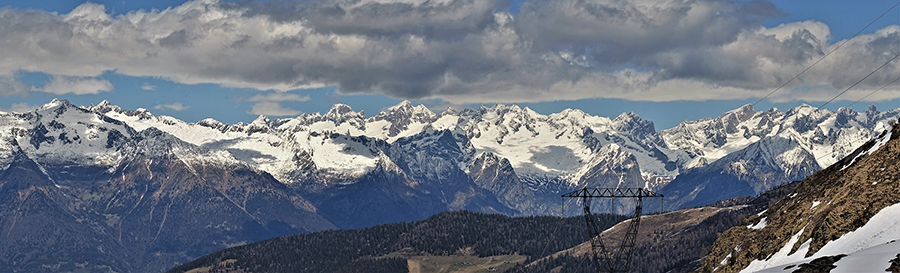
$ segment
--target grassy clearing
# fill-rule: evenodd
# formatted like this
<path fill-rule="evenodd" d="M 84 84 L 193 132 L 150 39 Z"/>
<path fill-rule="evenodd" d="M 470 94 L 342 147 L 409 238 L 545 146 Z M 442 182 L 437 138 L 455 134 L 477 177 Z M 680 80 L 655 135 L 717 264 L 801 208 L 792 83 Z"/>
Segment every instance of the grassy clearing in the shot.
<path fill-rule="evenodd" d="M 206 267 L 196 268 L 188 271 L 185 273 L 208 273 L 212 268 L 212 266 L 208 267 Z M 234 263 L 234 262 L 238 260 L 234 259 L 229 259 L 224 261 L 223 261 L 218 264 L 220 267 L 224 267 Z"/>
<path fill-rule="evenodd" d="M 411 273 L 424 273 L 428 272 L 445 273 L 484 273 L 503 272 L 517 264 L 525 261 L 526 256 L 518 255 L 509 255 L 485 257 L 465 256 L 415 256 L 407 257 L 408 265 Z"/>

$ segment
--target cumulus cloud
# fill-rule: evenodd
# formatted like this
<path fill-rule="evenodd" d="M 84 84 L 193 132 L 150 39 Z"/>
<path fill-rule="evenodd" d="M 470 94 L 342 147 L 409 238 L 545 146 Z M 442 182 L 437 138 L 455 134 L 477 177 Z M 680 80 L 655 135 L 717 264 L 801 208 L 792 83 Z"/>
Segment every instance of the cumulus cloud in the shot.
<path fill-rule="evenodd" d="M 161 104 L 154 106 L 154 109 L 161 110 L 166 109 L 174 111 L 181 111 L 185 110 L 189 108 L 189 106 L 186 106 L 179 102 L 175 102 L 173 103 L 165 104 Z"/>
<path fill-rule="evenodd" d="M 741 2 L 717 1 L 595 1 L 561 0 L 557 1 L 530 1 L 523 4 L 515 23 L 518 32 L 534 41 L 535 49 L 542 51 L 551 51 L 568 48 L 585 55 L 598 66 L 615 67 L 630 63 L 656 65 L 645 57 L 677 50 L 719 46 L 734 41 L 740 33 L 759 24 L 764 20 L 780 14 L 779 10 L 770 3 L 761 1 Z"/>
<path fill-rule="evenodd" d="M 0 55 L 0 75 L 14 75 L 19 71 L 33 71 L 55 75 L 42 91 L 93 94 L 112 89 L 111 85 L 98 77 L 105 71 L 133 76 L 151 76 L 187 84 L 211 83 L 223 86 L 281 91 L 335 85 L 341 94 L 378 93 L 398 98 L 435 98 L 451 103 L 530 102 L 565 99 L 606 98 L 661 101 L 759 98 L 803 70 L 843 41 L 833 41 L 827 25 L 812 21 L 790 23 L 766 29 L 759 23 L 782 13 L 769 2 L 716 0 L 694 1 L 583 0 L 525 1 L 516 15 L 509 14 L 506 0 L 432 0 L 244 1 L 227 4 L 216 0 L 195 0 L 167 10 L 135 11 L 113 17 L 100 4 L 84 3 L 66 15 L 30 10 L 0 9 L 0 47 L 7 53 Z M 900 27 L 895 25 L 853 39 L 772 99 L 823 100 L 854 82 L 900 52 Z M 274 116 L 300 113 L 280 104 L 285 101 L 301 101 L 287 93 L 278 93 L 284 98 L 255 98 L 252 113 L 268 113 Z M 889 65 L 848 94 L 847 98 L 878 88 L 900 72 L 900 60 Z M 0 76 L 0 95 L 22 94 L 23 85 L 10 76 Z M 900 97 L 900 89 L 890 88 L 870 98 L 891 99 Z M 53 89 L 54 80 L 81 88 Z"/>
<path fill-rule="evenodd" d="M 12 96 L 26 96 L 31 86 L 20 81 L 18 81 L 14 75 L 4 75 L 0 74 L 0 95 L 5 97 Z"/>
<path fill-rule="evenodd" d="M 153 85 L 146 82 L 145 82 L 141 85 L 141 89 L 143 90 L 152 91 L 150 90 L 155 90 L 156 86 Z"/>
<path fill-rule="evenodd" d="M 61 76 L 54 76 L 51 80 L 39 88 L 35 89 L 37 91 L 41 91 L 46 93 L 59 95 L 68 94 L 74 94 L 78 95 L 89 94 L 97 94 L 101 92 L 107 92 L 112 90 L 113 86 L 110 82 L 104 79 L 90 77 L 86 78 Z"/>
<path fill-rule="evenodd" d="M 309 101 L 310 97 L 306 95 L 302 95 L 286 93 L 272 93 L 268 94 L 259 94 L 246 99 L 240 99 L 243 101 L 255 102 L 254 103 L 251 109 L 248 113 L 256 115 L 277 116 L 294 116 L 300 114 L 300 111 L 287 107 L 285 107 L 280 103 L 285 102 L 300 102 Z"/>
<path fill-rule="evenodd" d="M 301 112 L 298 110 L 282 106 L 280 103 L 274 102 L 258 102 L 253 105 L 251 109 L 248 113 L 256 115 L 275 116 L 295 116 L 300 114 Z"/>
<path fill-rule="evenodd" d="M 24 103 L 14 103 L 8 108 L 0 108 L 0 111 L 7 112 L 27 112 L 32 111 L 40 107 L 39 105 L 30 105 L 26 103 L 22 102 Z"/>
<path fill-rule="evenodd" d="M 307 95 L 303 95 L 284 93 L 273 93 L 269 94 L 263 94 L 255 95 L 251 97 L 246 99 L 246 101 L 257 102 L 265 102 L 269 101 L 271 102 L 292 101 L 296 101 L 301 102 L 310 100 L 310 97 Z"/>

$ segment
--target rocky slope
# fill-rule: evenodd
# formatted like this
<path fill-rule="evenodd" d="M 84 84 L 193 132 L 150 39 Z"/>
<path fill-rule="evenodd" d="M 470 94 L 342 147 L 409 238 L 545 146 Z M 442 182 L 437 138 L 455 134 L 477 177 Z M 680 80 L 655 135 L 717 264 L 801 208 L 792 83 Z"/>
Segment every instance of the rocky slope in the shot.
<path fill-rule="evenodd" d="M 728 272 L 752 272 L 765 269 L 778 271 L 801 267 L 820 268 L 835 268 L 846 271 L 883 271 L 890 266 L 895 253 L 900 252 L 900 245 L 893 241 L 900 239 L 900 223 L 896 217 L 900 211 L 900 169 L 896 163 L 900 155 L 900 128 L 896 126 L 831 166 L 804 179 L 793 193 L 764 212 L 746 219 L 743 225 L 731 229 L 720 237 L 704 263 L 703 271 Z"/>

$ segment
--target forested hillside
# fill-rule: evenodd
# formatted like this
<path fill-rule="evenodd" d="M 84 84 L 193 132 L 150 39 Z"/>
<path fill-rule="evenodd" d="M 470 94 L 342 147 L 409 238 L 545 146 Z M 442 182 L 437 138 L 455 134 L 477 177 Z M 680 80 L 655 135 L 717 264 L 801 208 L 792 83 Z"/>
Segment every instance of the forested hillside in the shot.
<path fill-rule="evenodd" d="M 212 272 L 363 272 L 404 272 L 387 269 L 399 268 L 400 262 L 395 258 L 380 258 L 392 252 L 401 252 L 407 255 L 472 255 L 480 257 L 518 253 L 529 257 L 526 262 L 575 246 L 585 241 L 586 230 L 581 217 L 564 218 L 548 216 L 526 217 L 512 217 L 463 211 L 452 211 L 438 214 L 421 221 L 380 225 L 368 228 L 353 230 L 335 230 L 285 236 L 227 249 L 210 254 L 175 268 L 168 272 L 185 272 L 202 267 Z M 600 228 L 606 229 L 624 220 L 626 216 L 604 214 L 598 216 Z"/>
<path fill-rule="evenodd" d="M 706 207 L 687 209 L 655 215 L 646 216 L 642 219 L 631 264 L 631 272 L 692 272 L 699 268 L 718 236 L 730 228 L 740 224 L 742 219 L 761 211 L 788 195 L 800 183 L 796 181 L 772 189 L 755 197 L 740 197 L 717 202 Z M 506 272 L 511 273 L 579 272 L 589 273 L 596 272 L 595 266 L 590 259 L 588 242 L 576 247 L 530 263 L 521 264 Z M 602 235 L 606 244 L 613 243 L 607 240 L 620 240 L 622 235 L 620 225 L 605 231 Z"/>
<path fill-rule="evenodd" d="M 215 252 L 170 270 L 179 273 L 201 268 L 212 272 L 406 272 L 406 257 L 418 255 L 468 255 L 481 257 L 517 254 L 527 256 L 527 261 L 506 272 L 550 272 L 557 269 L 563 272 L 594 272 L 593 264 L 579 247 L 586 239 L 586 231 L 582 216 L 564 218 L 548 216 L 526 217 L 513 217 L 464 211 L 439 213 L 422 221 L 387 224 L 357 230 L 335 230 L 285 236 Z M 790 183 L 771 190 L 755 198 L 737 198 L 716 203 L 711 207 L 690 209 L 648 216 L 643 220 L 632 268 L 637 272 L 688 272 L 697 268 L 718 235 L 748 216 L 763 210 L 792 191 L 798 183 Z M 620 215 L 597 214 L 601 228 L 605 230 L 626 219 Z"/>

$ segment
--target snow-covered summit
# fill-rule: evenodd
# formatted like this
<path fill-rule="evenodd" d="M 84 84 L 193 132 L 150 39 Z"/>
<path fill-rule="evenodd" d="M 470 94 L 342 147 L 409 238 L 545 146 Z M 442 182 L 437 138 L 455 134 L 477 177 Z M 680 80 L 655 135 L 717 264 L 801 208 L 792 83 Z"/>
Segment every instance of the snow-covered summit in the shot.
<path fill-rule="evenodd" d="M 374 131 L 379 129 L 383 132 L 387 127 L 387 137 L 397 137 L 402 133 L 411 129 L 415 130 L 421 130 L 424 125 L 432 123 L 437 116 L 433 112 L 423 105 L 413 106 L 410 101 L 406 100 L 398 104 L 389 108 L 367 119 L 366 123 L 373 127 Z"/>
<path fill-rule="evenodd" d="M 41 164 L 104 168 L 111 171 L 124 161 L 137 156 L 165 157 L 176 156 L 183 160 L 196 160 L 238 163 L 229 155 L 215 152 L 187 143 L 176 137 L 152 127 L 136 129 L 125 122 L 112 117 L 129 115 L 134 120 L 141 120 L 151 116 L 146 110 L 130 111 L 124 110 L 105 101 L 95 106 L 84 107 L 76 106 L 65 100 L 56 99 L 30 112 L 0 115 L 0 135 L 6 144 L 1 145 L 0 150 L 7 150 L 14 146 L 30 158 Z M 160 119 L 161 124 L 172 124 L 171 117 Z"/>
<path fill-rule="evenodd" d="M 692 160 L 687 167 L 698 167 L 718 159 L 728 154 L 741 149 L 765 137 L 777 136 L 796 139 L 802 148 L 814 155 L 818 164 L 822 168 L 829 166 L 852 151 L 863 140 L 869 139 L 884 130 L 889 119 L 900 114 L 900 108 L 879 113 L 873 106 L 863 113 L 856 112 L 848 108 L 843 108 L 836 111 L 820 109 L 804 104 L 783 112 L 773 108 L 767 111 L 754 111 L 751 105 L 746 105 L 738 109 L 728 112 L 717 118 L 683 122 L 677 126 L 659 132 L 669 148 L 686 152 Z"/>

